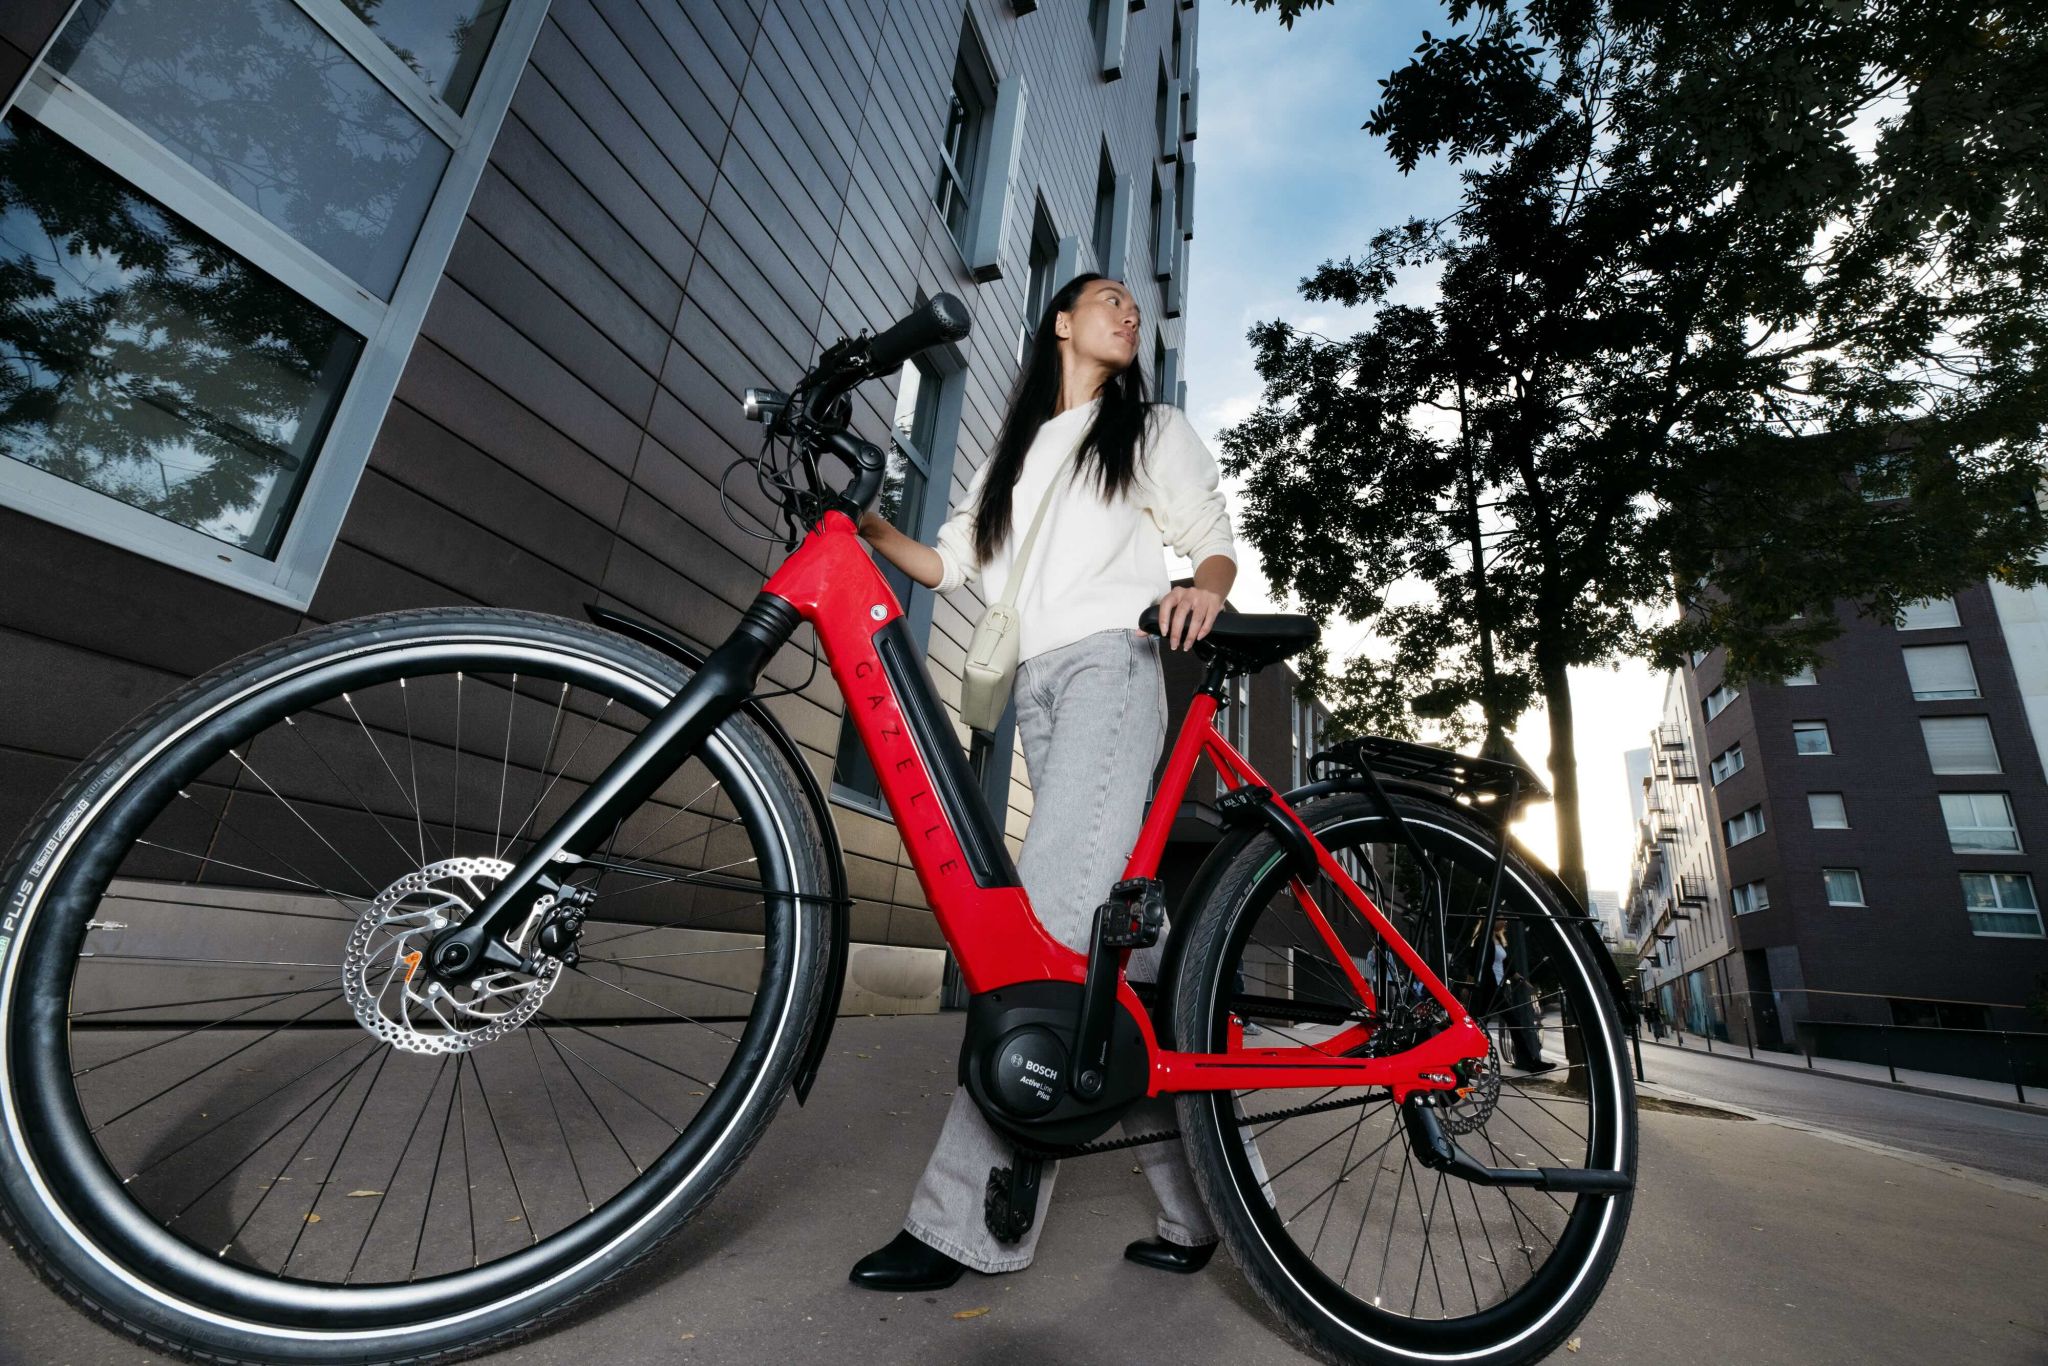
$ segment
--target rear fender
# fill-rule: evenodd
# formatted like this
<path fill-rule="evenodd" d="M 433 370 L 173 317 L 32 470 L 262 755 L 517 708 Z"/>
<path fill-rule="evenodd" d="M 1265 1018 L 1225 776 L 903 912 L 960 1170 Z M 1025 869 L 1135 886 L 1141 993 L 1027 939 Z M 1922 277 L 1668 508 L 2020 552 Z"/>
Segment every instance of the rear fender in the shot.
<path fill-rule="evenodd" d="M 832 909 L 825 992 L 819 1015 L 793 1078 L 792 1088 L 800 1105 L 805 1102 L 827 1050 L 840 1004 L 850 950 L 850 902 L 844 856 L 829 805 L 813 771 L 780 721 L 756 698 L 748 698 L 739 709 L 762 726 L 797 775 L 825 840 Z M 668 630 L 595 604 L 586 604 L 585 612 L 595 624 L 646 645 L 695 669 L 702 669 L 706 657 Z"/>

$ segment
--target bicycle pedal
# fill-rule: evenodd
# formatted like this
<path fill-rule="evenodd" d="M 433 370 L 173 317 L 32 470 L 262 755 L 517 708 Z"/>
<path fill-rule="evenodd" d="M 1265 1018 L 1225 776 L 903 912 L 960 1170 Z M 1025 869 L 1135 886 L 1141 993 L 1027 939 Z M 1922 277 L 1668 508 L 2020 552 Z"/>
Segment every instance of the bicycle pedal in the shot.
<path fill-rule="evenodd" d="M 1099 910 L 1109 911 L 1108 915 L 1099 917 L 1101 943 L 1108 948 L 1144 948 L 1156 944 L 1164 927 L 1166 912 L 1164 885 L 1158 878 L 1142 877 L 1119 881 L 1111 888 L 1111 897 Z"/>

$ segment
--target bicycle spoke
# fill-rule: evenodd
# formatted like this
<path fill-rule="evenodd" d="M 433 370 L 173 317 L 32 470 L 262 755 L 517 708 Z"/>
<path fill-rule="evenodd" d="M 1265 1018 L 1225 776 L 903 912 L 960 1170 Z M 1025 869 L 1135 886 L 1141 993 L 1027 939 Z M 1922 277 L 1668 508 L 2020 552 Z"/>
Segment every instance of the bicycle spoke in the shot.
<path fill-rule="evenodd" d="M 595 1204 L 590 1197 L 589 1188 L 576 1157 L 558 1106 L 554 1099 L 552 1089 L 545 1076 L 533 1031 L 524 1031 L 526 1036 L 536 1073 L 540 1078 L 547 1101 L 565 1152 L 569 1155 L 572 1168 L 585 1201 L 587 1212 L 594 1212 Z"/>
<path fill-rule="evenodd" d="M 422 1094 L 421 1102 L 404 1144 L 382 1184 L 385 1194 L 379 1201 L 342 1279 L 344 1285 L 349 1284 L 373 1233 L 385 1210 L 390 1204 L 389 1196 L 404 1165 L 405 1158 L 411 1149 L 434 1093 L 447 1070 L 448 1058 L 444 1055 L 432 1081 Z M 422 1223 L 424 1227 L 425 1214 L 423 1210 Z"/>
<path fill-rule="evenodd" d="M 413 855 L 373 810 L 355 788 L 312 743 L 293 717 L 287 716 L 284 720 L 287 730 L 299 738 L 302 744 L 334 777 L 356 802 L 358 806 L 386 836 L 398 850 L 402 860 L 409 862 Z"/>
<path fill-rule="evenodd" d="M 503 848 L 500 842 L 503 829 L 504 805 L 508 785 L 511 750 L 511 738 L 518 697 L 519 675 L 515 672 L 512 676 L 512 689 L 508 707 L 503 744 L 500 789 L 493 833 L 493 857 L 497 857 Z"/>
<path fill-rule="evenodd" d="M 373 1072 L 340 1143 L 315 1189 L 314 1196 L 287 1252 L 276 1273 L 279 1278 L 283 1278 L 295 1256 L 306 1231 L 315 1222 L 312 1216 L 317 1213 L 321 1199 L 353 1137 L 369 1098 L 392 1054 L 388 1049 L 379 1055 L 378 1065 Z"/>
<path fill-rule="evenodd" d="M 609 982 L 601 977 L 583 972 L 578 968 L 579 975 L 639 1001 L 677 1019 L 696 1026 L 737 1046 L 739 1040 L 704 1023 L 618 984 Z"/>

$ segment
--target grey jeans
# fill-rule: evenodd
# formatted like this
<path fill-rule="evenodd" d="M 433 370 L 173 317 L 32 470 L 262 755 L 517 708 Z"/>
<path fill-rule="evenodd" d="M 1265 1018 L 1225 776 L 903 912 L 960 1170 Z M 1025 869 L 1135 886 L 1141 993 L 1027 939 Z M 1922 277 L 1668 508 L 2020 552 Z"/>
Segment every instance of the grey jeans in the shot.
<path fill-rule="evenodd" d="M 1085 953 L 1095 910 L 1122 875 L 1143 823 L 1147 789 L 1166 737 L 1167 711 L 1160 638 L 1114 627 L 1022 661 L 1014 682 L 1018 728 L 1033 789 L 1033 813 L 1017 866 L 1031 904 L 1049 934 Z M 919 1239 L 980 1272 L 1014 1271 L 1031 1263 L 1058 1165 L 1046 1162 L 1040 1177 L 1039 1217 L 1017 1243 L 1000 1243 L 988 1232 L 982 1212 L 990 1168 L 1014 1163 L 1012 1146 L 991 1128 L 964 1089 L 959 1087 L 912 1201 L 904 1227 Z M 1135 1149 L 1160 1206 L 1157 1234 L 1175 1244 L 1198 1245 L 1217 1240 L 1176 1138 Z M 1127 1135 L 1175 1129 L 1178 1125 L 1172 1100 L 1152 1097 L 1132 1106 L 1122 1122 Z M 1135 981 L 1156 980 L 1160 946 L 1132 953 L 1127 973 Z"/>

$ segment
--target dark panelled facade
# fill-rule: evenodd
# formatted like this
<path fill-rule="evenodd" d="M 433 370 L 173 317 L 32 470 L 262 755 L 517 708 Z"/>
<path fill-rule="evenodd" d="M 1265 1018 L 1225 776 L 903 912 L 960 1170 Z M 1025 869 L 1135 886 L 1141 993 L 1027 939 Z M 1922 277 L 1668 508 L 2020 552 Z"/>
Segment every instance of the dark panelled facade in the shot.
<path fill-rule="evenodd" d="M 1717 827 L 1730 888 L 1761 881 L 1768 890 L 1769 907 L 1734 915 L 1740 969 L 1729 974 L 1730 993 L 1750 992 L 1761 1041 L 1790 1039 L 1799 1020 L 1895 1023 L 1967 1021 L 1970 1028 L 2030 1028 L 2023 1005 L 2048 967 L 2048 940 L 1975 934 L 1964 903 L 1963 876 L 1975 873 L 2021 874 L 2044 886 L 2039 852 L 2048 848 L 2048 786 L 1990 591 L 1981 583 L 1954 595 L 1957 625 L 1898 631 L 1842 608 L 1845 629 L 1808 685 L 1748 687 L 1709 721 L 1700 700 L 1721 684 L 1721 651 L 1685 671 L 1702 778 L 1716 825 L 1761 805 L 1765 831 L 1731 846 Z M 1941 802 L 1941 793 L 2002 794 L 2010 804 L 2018 852 L 1954 849 Z M 1998 772 L 1935 773 L 1920 725 L 1922 718 L 1987 717 L 1998 760 Z M 1902 650 L 1967 644 L 1979 697 L 1916 699 Z M 1864 905 L 1831 904 L 1823 870 L 1854 870 Z M 1847 827 L 1817 826 L 1808 800 L 1812 793 L 1840 794 Z M 1801 753 L 1794 743 L 1794 724 L 1824 722 L 1831 753 Z M 1744 750 L 1744 767 L 1716 783 L 1708 764 L 1736 743 Z M 1727 1007 L 1740 1020 L 1739 1000 Z"/>
<path fill-rule="evenodd" d="M 704 644 L 719 641 L 784 551 L 735 527 L 719 512 L 719 477 L 758 441 L 738 402 L 747 385 L 788 385 L 834 337 L 885 325 L 940 290 L 963 297 L 977 322 L 962 350 L 957 426 L 935 444 L 931 496 L 941 517 L 994 441 L 1024 315 L 1036 221 L 1081 244 L 1074 267 L 1092 268 L 1102 157 L 1132 182 L 1124 274 L 1147 314 L 1143 356 L 1179 351 L 1181 322 L 1166 311 L 1185 283 L 1183 231 L 1170 225 L 1179 273 L 1169 280 L 1143 203 L 1156 175 L 1170 187 L 1192 127 L 1161 136 L 1154 89 L 1177 39 L 1192 73 L 1195 7 L 1165 0 L 1128 11 L 1121 79 L 1106 79 L 1086 7 L 947 0 L 554 0 L 546 14 L 316 589 L 304 610 L 262 599 L 14 509 L 0 506 L 0 834 L 11 840 L 77 759 L 180 681 L 307 625 L 393 608 L 483 602 L 577 616 L 593 600 L 666 623 Z M 997 80 L 1023 75 L 1029 93 L 994 278 L 978 280 L 932 200 L 965 19 Z M 849 805 L 836 806 L 855 896 L 855 938 L 922 947 L 940 943 L 893 825 Z M 71 8 L 60 0 L 16 0 L 0 9 L 0 96 L 14 91 Z M 822 668 L 800 692 L 770 703 L 828 783 L 840 732 L 840 698 Z M 976 601 L 937 601 L 921 587 L 908 605 L 913 624 L 929 621 L 928 658 L 941 695 L 953 704 Z M 1030 794 L 1006 728 L 991 789 L 1007 792 L 1006 830 L 1014 853 L 1029 815 Z M 768 668 L 764 687 L 796 687 L 810 673 L 807 630 Z M 860 396 L 863 433 L 885 440 L 895 406 L 877 384 Z M 769 512 L 748 478 L 731 480 L 731 501 L 761 518 Z"/>

